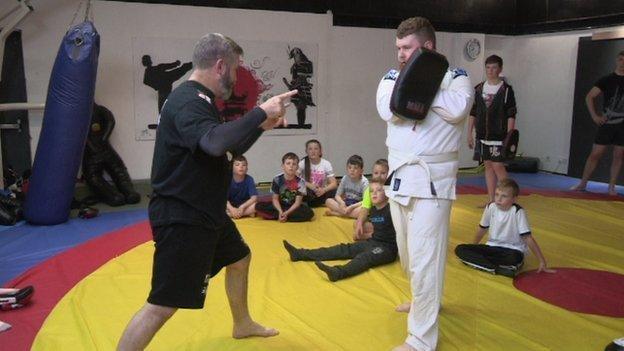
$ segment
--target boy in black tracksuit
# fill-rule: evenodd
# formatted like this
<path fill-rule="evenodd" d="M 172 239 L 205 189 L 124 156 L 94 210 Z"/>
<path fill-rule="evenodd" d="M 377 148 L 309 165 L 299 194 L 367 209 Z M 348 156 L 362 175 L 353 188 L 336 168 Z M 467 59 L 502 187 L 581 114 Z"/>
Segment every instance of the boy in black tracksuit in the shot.
<path fill-rule="evenodd" d="M 515 97 L 512 87 L 499 77 L 503 66 L 503 60 L 495 54 L 486 59 L 485 65 L 487 80 L 475 86 L 475 101 L 469 117 L 468 128 L 468 144 L 470 148 L 474 148 L 474 160 L 484 163 L 487 188 L 490 202 L 494 202 L 494 192 L 497 181 L 507 178 L 507 173 L 503 164 L 505 160 L 504 141 L 510 131 L 515 130 L 515 120 L 517 111 Z M 473 136 L 473 129 L 476 129 L 476 142 Z"/>
<path fill-rule="evenodd" d="M 374 229 L 372 237 L 368 240 L 351 243 L 344 243 L 330 247 L 314 249 L 297 249 L 285 240 L 284 245 L 289 254 L 292 261 L 314 261 L 318 268 L 326 273 L 330 281 L 335 281 L 359 274 L 373 267 L 396 261 L 397 253 L 396 234 L 392 223 L 388 201 L 383 189 L 383 180 L 374 178 L 369 185 L 373 205 L 369 217 Z M 338 266 L 330 266 L 323 264 L 321 260 L 341 260 L 343 259 L 352 259 L 347 264 Z"/>

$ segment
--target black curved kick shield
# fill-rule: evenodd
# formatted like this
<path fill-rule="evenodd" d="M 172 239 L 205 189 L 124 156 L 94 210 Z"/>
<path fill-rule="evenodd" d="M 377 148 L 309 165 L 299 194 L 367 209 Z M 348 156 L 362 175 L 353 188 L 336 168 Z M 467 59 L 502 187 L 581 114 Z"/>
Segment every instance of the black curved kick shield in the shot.
<path fill-rule="evenodd" d="M 390 102 L 390 109 L 396 115 L 404 119 L 411 120 L 421 120 L 425 118 L 435 97 L 449 65 L 447 59 L 442 55 L 434 51 L 423 48 L 419 48 L 413 54 L 401 71 L 394 87 Z"/>
<path fill-rule="evenodd" d="M 505 160 L 512 160 L 515 158 L 519 141 L 519 133 L 517 129 L 512 129 L 514 130 L 509 131 L 503 143 L 503 148 L 504 156 Z"/>

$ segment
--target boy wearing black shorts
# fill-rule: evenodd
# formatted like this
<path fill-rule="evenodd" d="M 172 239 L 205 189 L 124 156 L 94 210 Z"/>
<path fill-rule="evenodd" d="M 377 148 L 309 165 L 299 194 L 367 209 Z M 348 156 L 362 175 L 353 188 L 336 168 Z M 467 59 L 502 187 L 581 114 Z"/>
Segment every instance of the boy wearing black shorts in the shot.
<path fill-rule="evenodd" d="M 475 87 L 475 101 L 468 122 L 468 144 L 470 148 L 474 148 L 474 161 L 484 162 L 486 183 L 489 197 L 489 202 L 493 202 L 496 183 L 508 176 L 503 162 L 506 161 L 503 146 L 505 138 L 515 127 L 515 120 L 517 111 L 514 91 L 512 87 L 500 77 L 503 67 L 503 59 L 496 55 L 490 55 L 485 62 L 486 81 L 482 82 Z M 473 129 L 476 129 L 476 141 L 473 135 Z"/>

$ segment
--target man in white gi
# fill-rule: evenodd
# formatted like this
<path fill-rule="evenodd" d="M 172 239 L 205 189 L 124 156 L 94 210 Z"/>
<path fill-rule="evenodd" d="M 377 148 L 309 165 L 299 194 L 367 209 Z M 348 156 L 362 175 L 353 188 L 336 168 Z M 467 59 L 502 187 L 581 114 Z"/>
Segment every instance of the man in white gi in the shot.
<path fill-rule="evenodd" d="M 412 298 L 410 306 L 404 306 L 404 311 L 409 309 L 408 322 L 408 335 L 405 342 L 393 350 L 413 350 L 424 351 L 435 350 L 438 338 L 438 315 L 442 296 L 451 206 L 455 196 L 456 176 L 458 168 L 458 151 L 465 120 L 472 106 L 474 89 L 465 71 L 458 69 L 449 69 L 446 73 L 425 120 L 411 121 L 400 119 L 390 111 L 389 104 L 396 79 L 401 72 L 392 69 L 382 78 L 377 91 L 377 107 L 379 114 L 387 123 L 387 135 L 386 144 L 389 150 L 388 160 L 392 177 L 387 193 L 390 200 L 392 218 L 396 231 L 400 260 L 410 279 Z M 400 70 L 404 66 L 414 51 L 422 47 L 435 51 L 435 31 L 430 22 L 423 17 L 413 17 L 402 22 L 397 29 L 396 43 Z"/>

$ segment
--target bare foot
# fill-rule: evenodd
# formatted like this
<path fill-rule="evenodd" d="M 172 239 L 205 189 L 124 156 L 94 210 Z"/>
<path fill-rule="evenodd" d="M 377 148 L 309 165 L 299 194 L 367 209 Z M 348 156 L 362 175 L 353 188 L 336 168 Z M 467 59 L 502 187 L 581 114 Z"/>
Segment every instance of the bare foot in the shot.
<path fill-rule="evenodd" d="M 400 304 L 395 308 L 396 313 L 397 312 L 406 313 L 410 313 L 409 312 L 411 308 L 411 302 L 405 302 Z"/>
<path fill-rule="evenodd" d="M 239 339 L 257 336 L 262 337 L 270 337 L 278 335 L 280 332 L 273 328 L 268 328 L 261 325 L 253 321 L 248 322 L 239 324 L 234 326 L 232 334 L 232 338 Z"/>
<path fill-rule="evenodd" d="M 393 347 L 393 351 L 416 351 L 418 350 L 414 348 L 410 345 L 406 343 L 403 344 L 398 346 L 394 348 Z"/>
<path fill-rule="evenodd" d="M 585 191 L 586 189 L 586 185 L 580 183 L 576 185 L 571 187 L 569 190 L 574 191 Z"/>

